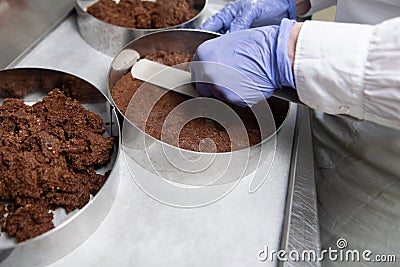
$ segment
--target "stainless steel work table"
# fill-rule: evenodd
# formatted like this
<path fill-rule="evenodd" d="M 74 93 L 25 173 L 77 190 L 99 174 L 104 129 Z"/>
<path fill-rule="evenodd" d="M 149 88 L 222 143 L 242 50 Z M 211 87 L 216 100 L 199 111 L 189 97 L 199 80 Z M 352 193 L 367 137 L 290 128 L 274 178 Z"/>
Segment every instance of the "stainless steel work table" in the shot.
<path fill-rule="evenodd" d="M 269 250 L 290 249 L 319 249 L 318 225 L 313 170 L 310 129 L 309 128 L 308 109 L 292 104 L 288 119 L 278 135 L 277 151 L 275 160 L 268 178 L 259 190 L 252 194 L 248 194 L 249 179 L 245 178 L 225 197 L 217 202 L 201 208 L 185 209 L 171 207 L 158 202 L 147 195 L 136 185 L 129 172 L 122 152 L 117 164 L 120 177 L 119 192 L 111 210 L 105 220 L 85 242 L 69 254 L 50 265 L 55 267 L 70 266 L 218 266 L 240 267 L 261 266 L 278 266 L 277 260 L 261 262 L 258 258 L 258 252 L 268 246 Z M 39 42 L 9 67 L 42 67 L 60 70 L 74 74 L 92 83 L 106 94 L 108 69 L 112 58 L 94 50 L 82 40 L 77 30 L 75 12 L 71 13 Z M 24 254 L 23 248 L 17 248 L 2 262 L 0 266 L 14 266 Z M 280 263 L 292 266 L 316 266 L 316 263 L 301 263 Z M 144 170 L 138 165 L 133 175 L 144 175 Z"/>

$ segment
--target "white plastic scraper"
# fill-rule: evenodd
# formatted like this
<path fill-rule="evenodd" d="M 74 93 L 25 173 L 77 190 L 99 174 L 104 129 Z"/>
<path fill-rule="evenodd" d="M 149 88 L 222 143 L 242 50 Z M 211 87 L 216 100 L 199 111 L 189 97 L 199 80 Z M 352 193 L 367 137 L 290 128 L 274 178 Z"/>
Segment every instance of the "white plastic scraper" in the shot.
<path fill-rule="evenodd" d="M 149 60 L 145 59 L 141 59 L 134 64 L 131 69 L 131 73 L 133 77 L 138 79 L 152 84 L 163 88 L 169 90 L 184 94 L 193 97 L 198 97 L 199 95 L 194 87 L 191 83 L 191 76 L 190 72 L 185 71 L 175 68 L 171 67 Z"/>

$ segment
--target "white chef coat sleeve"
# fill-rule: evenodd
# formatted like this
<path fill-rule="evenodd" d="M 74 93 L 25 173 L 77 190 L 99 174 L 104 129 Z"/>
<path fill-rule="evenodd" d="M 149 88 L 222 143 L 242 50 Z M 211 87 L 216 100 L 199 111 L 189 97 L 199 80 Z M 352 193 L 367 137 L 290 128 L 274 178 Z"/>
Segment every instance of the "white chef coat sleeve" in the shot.
<path fill-rule="evenodd" d="M 337 0 L 309 0 L 311 7 L 305 14 L 302 14 L 298 17 L 305 17 L 310 16 L 316 12 L 324 9 L 337 4 Z"/>
<path fill-rule="evenodd" d="M 297 42 L 294 67 L 295 82 L 299 97 L 302 102 L 315 109 L 331 114 L 345 114 L 359 119 L 372 121 L 387 126 L 400 129 L 400 17 L 373 26 L 367 25 L 312 21 L 305 22 L 300 32 Z"/>

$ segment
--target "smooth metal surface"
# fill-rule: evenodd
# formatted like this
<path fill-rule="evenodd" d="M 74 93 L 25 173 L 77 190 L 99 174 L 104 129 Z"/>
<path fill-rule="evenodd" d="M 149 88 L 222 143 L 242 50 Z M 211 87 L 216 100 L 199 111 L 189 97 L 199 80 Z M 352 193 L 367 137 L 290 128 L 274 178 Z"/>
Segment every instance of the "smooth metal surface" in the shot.
<path fill-rule="evenodd" d="M 150 198 L 133 182 L 124 159 L 123 150 L 114 170 L 119 170 L 121 180 L 118 193 L 113 206 L 104 221 L 97 229 L 81 246 L 50 266 L 54 267 L 85 266 L 200 266 L 228 266 L 232 267 L 255 266 L 279 266 L 276 261 L 260 262 L 257 258 L 257 253 L 267 245 L 270 249 L 280 250 L 281 234 L 287 231 L 284 221 L 285 198 L 287 191 L 297 107 L 293 104 L 286 124 L 280 131 L 275 161 L 267 181 L 256 193 L 248 195 L 249 180 L 243 179 L 233 191 L 223 199 L 212 205 L 196 209 L 178 209 L 166 206 Z M 97 86 L 103 93 L 107 92 L 107 74 L 112 58 L 94 50 L 83 41 L 79 35 L 75 22 L 76 17 L 72 16 L 59 26 L 14 66 L 39 67 L 46 67 L 74 73 Z M 219 10 L 230 1 L 220 0 L 210 0 L 204 12 L 206 18 Z M 302 243 L 306 237 L 300 232 L 295 240 L 289 239 L 290 242 Z M 138 165 L 135 176 L 146 176 L 145 170 Z M 308 221 L 307 213 L 298 213 L 294 215 L 301 220 Z M 25 251 L 14 249 L 14 257 L 23 256 Z M 303 228 L 290 224 L 290 231 L 297 232 Z M 1 262 L 0 266 L 18 266 L 9 261 L 8 265 Z M 298 157 L 308 157 L 312 155 L 299 152 Z M 309 197 L 308 191 L 304 190 L 304 197 Z M 301 211 L 294 208 L 293 212 Z"/>
<path fill-rule="evenodd" d="M 0 0 L 0 69 L 5 67 L 33 44 L 36 40 L 50 29 L 59 21 L 65 17 L 73 8 L 74 0 L 65 0 L 56 2 L 53 0 Z"/>
<path fill-rule="evenodd" d="M 106 166 L 95 171 L 103 174 L 110 170 L 111 172 L 105 183 L 98 193 L 82 209 L 66 214 L 57 210 L 54 218 L 55 228 L 39 236 L 21 243 L 17 243 L 14 238 L 10 238 L 2 234 L 0 240 L 0 249 L 2 249 L 0 256 L 2 266 L 42 266 L 50 263 L 66 255 L 78 246 L 91 235 L 106 216 L 112 205 L 118 190 L 119 180 L 119 173 L 113 169 L 119 155 L 120 141 L 119 126 L 115 111 L 105 96 L 89 83 L 71 74 L 48 69 L 30 68 L 0 70 L 0 101 L 7 97 L 14 97 L 23 98 L 26 103 L 32 104 L 38 102 L 51 90 L 55 88 L 62 88 L 67 94 L 76 99 L 87 109 L 99 115 L 103 120 L 107 135 L 114 137 L 114 148 L 111 160 Z"/>
<path fill-rule="evenodd" d="M 293 154 L 287 201 L 285 225 L 282 240 L 281 249 L 287 252 L 294 251 L 301 253 L 311 251 L 315 252 L 315 257 L 311 256 L 313 260 L 307 261 L 302 260 L 294 261 L 281 262 L 279 266 L 288 267 L 318 267 L 322 264 L 317 259 L 320 254 L 320 238 L 318 214 L 316 188 L 314 176 L 314 163 L 312 145 L 312 137 L 310 121 L 310 113 L 308 108 L 303 106 L 299 106 L 295 135 L 296 136 L 293 149 Z"/>
<path fill-rule="evenodd" d="M 207 0 L 194 0 L 194 6 L 198 13 L 194 18 L 184 23 L 169 28 L 155 29 L 138 29 L 121 27 L 104 22 L 96 18 L 87 12 L 86 11 L 87 7 L 98 1 L 96 0 L 76 0 L 75 7 L 78 15 L 77 20 L 79 31 L 83 39 L 94 48 L 110 56 L 115 56 L 128 42 L 152 32 L 168 29 L 181 28 L 196 28 L 204 20 L 203 11 L 207 3 Z"/>

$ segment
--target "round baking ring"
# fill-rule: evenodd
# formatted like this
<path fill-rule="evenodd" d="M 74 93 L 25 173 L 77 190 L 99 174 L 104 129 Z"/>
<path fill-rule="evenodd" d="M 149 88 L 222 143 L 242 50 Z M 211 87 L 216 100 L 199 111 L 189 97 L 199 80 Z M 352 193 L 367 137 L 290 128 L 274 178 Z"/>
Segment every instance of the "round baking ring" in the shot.
<path fill-rule="evenodd" d="M 76 0 L 75 7 L 77 14 L 77 21 L 79 33 L 88 44 L 97 50 L 109 56 L 113 56 L 131 41 L 137 38 L 156 31 L 179 28 L 195 28 L 199 26 L 204 19 L 204 10 L 208 0 L 194 0 L 194 6 L 198 13 L 197 15 L 190 20 L 178 25 L 167 28 L 155 29 L 139 29 L 122 27 L 110 24 L 102 21 L 93 16 L 86 11 L 86 8 L 99 0 Z"/>
<path fill-rule="evenodd" d="M 94 86 L 83 79 L 71 74 L 55 70 L 38 68 L 17 68 L 0 71 L 0 101 L 8 97 L 22 98 L 28 104 L 32 104 L 42 99 L 51 89 L 58 88 L 68 92 L 69 96 L 76 99 L 87 109 L 99 115 L 104 120 L 104 127 L 108 136 L 114 137 L 114 146 L 110 163 L 99 171 L 103 173 L 109 171 L 108 178 L 97 194 L 81 209 L 74 212 L 53 229 L 41 235 L 23 242 L 18 243 L 9 239 L 7 243 L 0 244 L 0 262 L 2 266 L 45 266 L 63 257 L 81 244 L 93 233 L 107 215 L 117 194 L 119 183 L 119 174 L 116 165 L 120 152 L 120 129 L 116 111 L 105 95 Z M 68 88 L 77 88 L 71 90 Z"/>
<path fill-rule="evenodd" d="M 186 52 L 190 54 L 194 54 L 198 46 L 204 41 L 220 36 L 211 32 L 189 29 L 172 29 L 174 30 L 159 31 L 139 38 L 131 42 L 120 51 L 114 59 L 110 67 L 108 82 L 108 90 L 109 98 L 116 107 L 123 125 L 122 137 L 122 146 L 128 156 L 132 158 L 143 167 L 153 173 L 162 173 L 166 175 L 164 177 L 174 182 L 193 185 L 196 185 L 197 177 L 184 171 L 180 172 L 173 171 L 173 166 L 167 166 L 168 159 L 160 152 L 166 147 L 170 149 L 185 153 L 186 158 L 195 158 L 200 156 L 216 156 L 215 164 L 218 164 L 218 157 L 222 161 L 234 154 L 240 158 L 240 153 L 245 154 L 243 150 L 221 153 L 206 153 L 191 151 L 172 146 L 161 141 L 145 133 L 127 119 L 115 103 L 111 93 L 112 89 L 121 76 L 127 73 L 136 61 L 134 51 L 138 52 L 140 55 L 151 54 L 163 49 L 168 52 Z M 280 120 L 277 121 L 275 131 L 255 146 L 250 147 L 250 160 L 246 170 L 245 175 L 251 173 L 258 166 L 257 157 L 261 152 L 261 150 L 265 150 L 269 141 L 274 138 L 284 124 L 290 111 L 290 102 L 278 98 L 272 97 L 268 102 L 273 113 L 280 114 Z M 154 148 L 150 151 L 145 151 L 148 147 L 142 147 L 141 143 L 145 138 Z M 159 164 L 156 166 L 149 161 L 149 158 L 155 159 Z M 232 180 L 220 180 L 219 183 L 228 183 L 233 181 Z M 130 154 L 130 148 L 133 148 Z"/>

